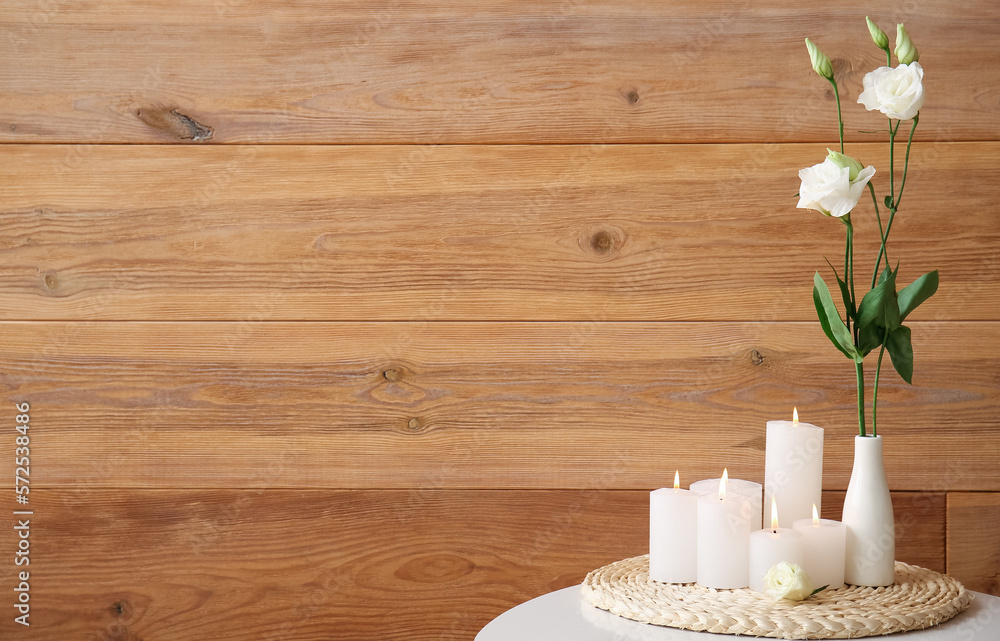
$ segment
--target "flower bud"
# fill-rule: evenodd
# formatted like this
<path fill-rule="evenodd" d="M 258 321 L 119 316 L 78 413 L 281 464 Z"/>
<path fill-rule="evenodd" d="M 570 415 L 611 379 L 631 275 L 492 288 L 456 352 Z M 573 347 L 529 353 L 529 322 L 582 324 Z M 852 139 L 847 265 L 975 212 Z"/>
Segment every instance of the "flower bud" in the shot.
<path fill-rule="evenodd" d="M 897 25 L 896 47 L 894 52 L 900 64 L 909 64 L 919 60 L 919 54 L 917 49 L 910 39 L 902 23 Z"/>
<path fill-rule="evenodd" d="M 805 41 L 814 71 L 821 76 L 828 79 L 833 79 L 833 73 L 831 60 L 821 51 L 806 37 Z"/>
<path fill-rule="evenodd" d="M 858 174 L 865 168 L 859 161 L 854 158 L 829 149 L 827 149 L 828 153 L 828 159 L 840 168 L 849 168 L 849 180 L 853 182 L 857 179 Z"/>
<path fill-rule="evenodd" d="M 872 20 L 866 16 L 867 25 L 873 41 L 879 48 L 887 51 L 889 49 L 888 42 L 888 38 L 885 32 L 880 29 Z"/>

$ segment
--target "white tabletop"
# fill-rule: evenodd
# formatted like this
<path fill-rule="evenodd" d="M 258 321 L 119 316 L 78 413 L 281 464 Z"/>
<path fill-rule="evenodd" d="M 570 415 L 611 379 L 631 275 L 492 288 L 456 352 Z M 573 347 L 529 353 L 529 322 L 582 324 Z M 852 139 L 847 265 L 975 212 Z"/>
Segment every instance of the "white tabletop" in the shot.
<path fill-rule="evenodd" d="M 639 623 L 622 618 L 592 606 L 584 601 L 580 586 L 573 586 L 544 595 L 517 606 L 499 616 L 481 630 L 475 641 L 697 641 L 733 639 L 733 636 L 688 631 Z M 1000 597 L 973 592 L 974 599 L 969 609 L 947 622 L 931 628 L 903 633 L 902 637 L 891 635 L 904 641 L 1000 641 Z"/>

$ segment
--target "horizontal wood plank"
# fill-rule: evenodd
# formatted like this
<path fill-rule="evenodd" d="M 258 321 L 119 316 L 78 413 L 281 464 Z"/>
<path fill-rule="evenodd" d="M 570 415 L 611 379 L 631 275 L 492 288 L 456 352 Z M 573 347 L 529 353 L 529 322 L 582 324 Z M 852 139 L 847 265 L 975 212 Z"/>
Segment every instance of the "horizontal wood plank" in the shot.
<path fill-rule="evenodd" d="M 81 487 L 247 487 L 262 483 L 276 487 L 385 488 L 639 488 L 663 485 L 679 468 L 685 483 L 718 475 L 726 465 L 733 476 L 760 480 L 763 470 L 765 420 L 787 417 L 795 405 L 804 419 L 826 428 L 826 489 L 847 489 L 856 423 L 854 368 L 826 340 L 816 323 L 84 323 L 8 322 L 0 325 L 0 398 L 13 416 L 13 403 L 31 403 L 33 474 L 39 484 Z M 898 490 L 1000 489 L 1000 371 L 996 366 L 1000 323 L 913 323 L 916 383 L 908 387 L 885 365 L 879 415 L 891 488 Z M 0 457 L 0 477 L 12 483 L 12 460 Z"/>
<path fill-rule="evenodd" d="M 267 491 L 258 488 L 239 491 L 90 491 L 75 494 L 53 489 L 32 493 L 37 516 L 31 522 L 32 633 L 48 639 L 133 639 L 196 638 L 238 641 L 317 639 L 471 639 L 486 622 L 519 602 L 581 581 L 589 569 L 647 551 L 647 493 L 586 491 L 522 492 L 365 491 L 361 492 Z M 9 638 L 14 627 L 12 615 L 0 618 L 0 637 Z M 3 538 L 4 555 L 13 558 L 12 537 Z M 0 519 L 7 533 L 11 527 L 9 512 Z"/>
<path fill-rule="evenodd" d="M 797 169 L 821 161 L 826 151 L 818 145 L 324 147 L 0 146 L 0 319 L 221 320 L 813 320 L 812 273 L 832 275 L 824 257 L 843 267 L 843 225 L 818 213 L 796 209 Z M 1000 219 L 993 205 L 1000 200 L 1000 142 L 915 146 L 905 199 L 890 239 L 890 260 L 901 263 L 901 283 L 940 268 L 941 289 L 913 318 L 941 320 L 1000 320 Z M 879 234 L 869 202 L 854 215 L 859 289 L 874 268 Z M 884 169 L 883 146 L 859 145 L 859 156 Z M 887 191 L 887 175 L 878 174 L 879 191 Z"/>
<path fill-rule="evenodd" d="M 1000 596 L 1000 493 L 990 492 L 977 492 L 973 493 L 951 492 L 947 494 L 947 560 L 948 574 L 960 580 L 970 589 Z"/>
<path fill-rule="evenodd" d="M 271 142 L 318 143 L 695 142 L 836 140 L 836 108 L 828 84 L 812 72 L 802 39 L 811 36 L 832 57 L 842 88 L 848 137 L 872 138 L 855 132 L 884 126 L 883 120 L 855 104 L 864 74 L 886 62 L 870 41 L 863 18 L 869 14 L 890 32 L 903 20 L 920 50 L 929 89 L 918 138 L 924 140 L 1000 139 L 1000 108 L 994 87 L 1000 86 L 1000 7 L 992 0 L 971 0 L 957 7 L 949 0 L 925 0 L 907 5 L 881 0 L 847 0 L 826 7 L 802 0 L 777 4 L 712 0 L 649 1 L 589 0 L 549 3 L 506 0 L 483 6 L 458 0 L 321 3 L 309 0 L 262 5 L 238 0 L 115 3 L 41 4 L 6 0 L 0 4 L 0 142 Z"/>
<path fill-rule="evenodd" d="M 182 638 L 303 641 L 321 638 L 468 640 L 491 619 L 524 600 L 580 582 L 590 569 L 648 551 L 648 493 L 644 491 L 320 491 L 250 488 L 243 490 L 90 490 L 76 493 L 54 488 L 31 493 L 35 515 L 30 520 L 31 633 L 35 638 L 129 640 Z M 942 501 L 937 495 L 895 493 L 896 518 L 918 522 L 921 532 L 907 531 L 899 539 L 898 558 L 933 565 L 923 548 L 932 538 L 940 555 L 943 509 L 929 516 L 916 507 L 923 497 L 930 503 Z M 0 637 L 14 638 L 13 616 L 0 617 Z M 14 538 L 6 535 L 0 543 L 5 557 L 12 558 Z M 6 533 L 14 526 L 8 511 L 0 520 Z M 0 572 L 9 573 L 13 566 L 6 562 Z"/>

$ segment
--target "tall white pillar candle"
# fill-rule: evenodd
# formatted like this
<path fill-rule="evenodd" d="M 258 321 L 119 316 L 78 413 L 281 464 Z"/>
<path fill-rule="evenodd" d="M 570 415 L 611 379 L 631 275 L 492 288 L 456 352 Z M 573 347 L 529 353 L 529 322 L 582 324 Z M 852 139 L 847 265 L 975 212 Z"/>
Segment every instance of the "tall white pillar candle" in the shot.
<path fill-rule="evenodd" d="M 802 536 L 791 528 L 780 528 L 778 523 L 777 512 L 774 501 L 772 501 L 772 512 L 771 527 L 751 533 L 749 541 L 749 588 L 759 592 L 765 592 L 764 579 L 766 574 L 773 566 L 782 561 L 798 565 L 804 569 L 804 557 Z"/>
<path fill-rule="evenodd" d="M 670 583 L 688 583 L 697 581 L 697 496 L 688 490 L 679 489 L 679 474 L 675 474 L 674 487 L 655 490 L 650 493 L 650 529 L 649 568 L 650 576 L 653 580 Z"/>
<path fill-rule="evenodd" d="M 813 518 L 796 520 L 793 524 L 793 529 L 801 535 L 803 540 L 803 568 L 810 577 L 816 589 L 825 585 L 830 589 L 843 588 L 845 573 L 845 553 L 847 529 L 845 524 L 837 521 L 818 518 L 818 512 L 814 511 Z"/>
<path fill-rule="evenodd" d="M 697 582 L 706 587 L 721 589 L 745 588 L 748 584 L 750 520 L 744 508 L 750 499 L 741 495 L 726 493 L 725 484 L 720 484 L 715 493 L 698 496 L 697 569 Z"/>
<path fill-rule="evenodd" d="M 741 479 L 728 479 L 728 475 L 724 472 L 726 479 L 727 491 L 749 497 L 750 501 L 747 507 L 752 531 L 762 528 L 762 484 Z M 697 481 L 691 484 L 690 490 L 697 495 L 718 494 L 720 478 Z"/>
<path fill-rule="evenodd" d="M 764 488 L 764 505 L 769 505 L 773 497 L 781 507 L 786 523 L 811 518 L 811 505 L 821 506 L 823 455 L 823 429 L 811 424 L 797 421 L 797 410 L 793 421 L 768 421 L 766 428 L 765 477 Z"/>

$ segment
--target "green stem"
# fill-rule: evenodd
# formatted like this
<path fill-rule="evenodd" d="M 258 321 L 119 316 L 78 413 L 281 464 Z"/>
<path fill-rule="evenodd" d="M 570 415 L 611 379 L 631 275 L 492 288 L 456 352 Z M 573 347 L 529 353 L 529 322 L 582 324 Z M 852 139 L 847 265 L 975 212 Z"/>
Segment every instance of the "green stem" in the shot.
<path fill-rule="evenodd" d="M 872 436 L 877 436 L 877 398 L 878 394 L 880 370 L 885 349 L 885 343 L 887 339 L 889 331 L 888 327 L 887 327 L 884 334 L 877 363 L 873 391 L 873 405 Z"/>
<path fill-rule="evenodd" d="M 892 119 L 889 117 L 889 129 L 890 141 L 889 154 L 889 166 L 890 194 L 892 201 L 890 207 L 892 210 L 896 209 L 895 200 L 894 177 L 894 141 L 900 122 L 898 120 L 895 130 L 892 125 Z"/>
<path fill-rule="evenodd" d="M 881 259 L 883 254 L 886 256 L 886 263 L 889 264 L 885 245 L 887 237 L 884 231 L 880 215 L 877 198 L 872 184 L 869 180 L 868 187 L 872 197 L 878 223 L 880 232 L 881 242 L 879 257 L 874 269 L 870 289 L 874 289 L 879 271 Z"/>
<path fill-rule="evenodd" d="M 886 54 L 887 58 L 887 62 L 886 66 L 891 67 L 891 51 L 887 46 L 884 50 Z"/>
<path fill-rule="evenodd" d="M 850 267 L 850 230 L 848 233 L 845 243 L 844 272 L 845 280 L 848 276 Z M 845 310 L 846 324 L 849 332 L 851 328 L 851 309 Z"/>
<path fill-rule="evenodd" d="M 853 225 L 848 214 L 844 219 L 845 224 L 847 227 L 847 249 L 845 261 L 845 277 L 848 283 L 850 296 L 851 308 L 856 309 L 856 302 L 854 282 L 853 239 Z M 850 325 L 851 309 L 845 310 L 848 318 L 847 326 L 850 331 Z M 858 328 L 856 324 L 854 328 L 855 338 L 855 343 L 858 343 Z"/>
<path fill-rule="evenodd" d="M 889 219 L 887 223 L 883 240 L 879 253 L 877 257 L 875 271 L 873 275 L 873 283 L 872 287 L 873 289 L 879 270 L 878 268 L 884 254 L 887 258 L 885 259 L 887 267 L 890 265 L 886 253 L 886 246 L 885 244 L 891 229 L 896 213 L 895 209 L 891 207 Z"/>
<path fill-rule="evenodd" d="M 902 196 L 905 185 L 908 168 L 908 161 L 913 138 L 914 131 L 918 123 L 919 117 L 919 113 L 914 116 L 908 139 L 904 163 L 904 171 L 898 196 L 895 197 L 894 204 L 895 208 L 898 209 Z"/>
<path fill-rule="evenodd" d="M 857 380 L 858 406 L 858 417 L 860 436 L 866 437 L 865 422 L 865 409 L 863 361 L 856 359 L 855 361 Z"/>
<path fill-rule="evenodd" d="M 833 92 L 835 96 L 837 105 L 839 129 L 840 153 L 844 154 L 844 126 L 842 117 L 841 104 L 838 88 L 835 79 L 831 77 L 829 80 L 833 88 Z"/>

